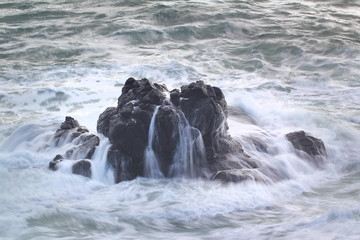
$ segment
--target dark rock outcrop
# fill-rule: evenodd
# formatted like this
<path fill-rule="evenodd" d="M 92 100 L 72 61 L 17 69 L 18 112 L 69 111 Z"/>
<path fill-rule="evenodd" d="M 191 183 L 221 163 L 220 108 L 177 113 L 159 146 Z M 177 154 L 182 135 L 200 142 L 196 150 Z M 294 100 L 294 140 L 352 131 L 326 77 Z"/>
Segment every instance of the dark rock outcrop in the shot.
<path fill-rule="evenodd" d="M 180 101 L 180 107 L 191 126 L 199 130 L 202 136 L 206 150 L 206 154 L 208 162 L 212 162 L 224 157 L 224 154 L 231 152 L 232 148 L 230 143 L 231 139 L 227 133 L 228 127 L 226 120 L 227 118 L 227 104 L 224 96 L 222 92 L 219 88 L 208 85 L 205 85 L 203 81 L 197 81 L 196 83 L 192 83 L 186 86 L 181 86 Z"/>
<path fill-rule="evenodd" d="M 174 90 L 169 91 L 165 85 L 155 84 L 146 79 L 138 80 L 130 78 L 126 81 L 116 107 L 108 107 L 99 117 L 97 123 L 97 131 L 109 139 L 111 146 L 107 153 L 107 164 L 114 169 L 114 176 L 115 182 L 131 180 L 137 177 L 187 177 L 192 178 L 199 177 L 226 182 L 237 182 L 248 180 L 263 182 L 269 182 L 283 179 L 284 175 L 277 169 L 268 167 L 245 153 L 240 143 L 229 135 L 227 121 L 228 111 L 233 115 L 240 116 L 243 122 L 247 124 L 256 124 L 255 120 L 238 109 L 228 108 L 224 95 L 220 89 L 206 84 L 202 81 L 198 81 Z M 61 155 L 57 155 L 49 164 L 50 169 L 57 170 L 60 163 L 64 161 L 73 161 L 72 172 L 87 177 L 91 177 L 91 158 L 100 141 L 99 137 L 91 133 L 71 117 L 66 117 L 64 121 L 54 135 L 51 141 L 54 146 L 71 146 Z M 286 137 L 292 144 L 297 154 L 317 167 L 321 167 L 326 157 L 326 150 L 323 142 L 303 131 L 288 133 Z M 242 143 L 250 142 L 257 151 L 267 154 L 271 154 L 269 145 L 258 136 L 251 136 Z"/>
<path fill-rule="evenodd" d="M 295 131 L 297 132 L 293 132 L 286 134 L 286 137 L 289 142 L 290 141 L 293 146 L 297 151 L 296 151 L 299 156 L 308 160 L 314 165 L 317 167 L 321 167 L 324 163 L 324 160 L 326 156 L 326 151 L 325 146 L 322 140 L 314 137 L 310 135 L 310 134 L 303 131 Z"/>
<path fill-rule="evenodd" d="M 150 123 L 155 106 L 156 105 L 160 105 L 165 98 L 165 94 L 164 93 L 165 87 L 157 84 L 153 84 L 146 79 L 137 81 L 131 77 L 126 82 L 122 90 L 122 94 L 119 98 L 117 108 L 107 108 L 99 117 L 97 124 L 97 131 L 108 137 L 109 137 L 111 143 L 116 146 L 134 159 L 141 159 L 143 156 L 143 151 L 147 144 L 147 137 Z"/>
<path fill-rule="evenodd" d="M 216 169 L 216 162 L 226 160 L 226 155 L 235 152 L 243 153 L 241 145 L 230 137 L 227 132 L 227 106 L 224 95 L 219 88 L 205 85 L 203 81 L 199 81 L 181 87 L 181 90 L 175 89 L 169 92 L 165 86 L 151 83 L 148 79 L 136 80 L 130 77 L 125 83 L 117 107 L 107 108 L 99 117 L 97 125 L 98 132 L 107 136 L 112 144 L 112 147 L 108 154 L 108 160 L 110 164 L 116 171 L 116 181 L 128 180 L 138 176 L 144 176 L 145 152 L 148 146 L 158 160 L 163 177 L 170 177 L 183 174 L 186 168 L 193 172 L 190 176 L 201 175 L 199 168 L 211 163 L 212 169 Z M 187 164 L 185 158 L 189 158 L 192 162 L 182 170 L 176 171 L 174 164 Z M 154 136 L 150 136 L 152 144 L 149 147 L 149 130 Z M 189 151 L 185 157 L 178 151 Z M 201 157 L 203 151 L 204 153 L 205 161 L 196 159 Z M 152 131 L 150 125 L 154 115 L 154 125 Z M 192 141 L 191 146 L 182 142 Z"/>

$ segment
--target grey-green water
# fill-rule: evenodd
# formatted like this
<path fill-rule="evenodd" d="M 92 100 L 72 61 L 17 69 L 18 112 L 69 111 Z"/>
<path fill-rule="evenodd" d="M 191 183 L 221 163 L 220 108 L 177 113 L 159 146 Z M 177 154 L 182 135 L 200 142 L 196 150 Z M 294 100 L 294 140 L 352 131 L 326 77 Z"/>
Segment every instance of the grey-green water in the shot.
<path fill-rule="evenodd" d="M 0 238 L 7 239 L 290 239 L 358 239 L 360 234 L 360 4 L 356 1 L 160 1 L 46 0 L 14 1 L 0 0 L 0 142 Z M 215 182 L 181 179 L 169 180 L 139 179 L 114 185 L 100 178 L 91 180 L 64 172 L 50 172 L 47 167 L 57 149 L 42 152 L 37 150 L 44 144 L 40 137 L 54 132 L 65 116 L 70 114 L 95 133 L 97 116 L 108 106 L 115 106 L 125 80 L 131 76 L 166 84 L 170 89 L 199 79 L 220 87 L 224 92 L 229 105 L 241 108 L 258 122 L 257 126 L 243 124 L 233 118 L 229 120 L 230 134 L 243 141 L 245 150 L 284 171 L 291 179 L 268 185 L 249 182 L 225 185 Z M 325 170 L 314 169 L 290 152 L 283 138 L 286 132 L 303 129 L 322 139 L 327 147 L 328 157 Z M 243 140 L 250 136 L 266 138 L 274 150 L 270 156 L 257 152 Z"/>

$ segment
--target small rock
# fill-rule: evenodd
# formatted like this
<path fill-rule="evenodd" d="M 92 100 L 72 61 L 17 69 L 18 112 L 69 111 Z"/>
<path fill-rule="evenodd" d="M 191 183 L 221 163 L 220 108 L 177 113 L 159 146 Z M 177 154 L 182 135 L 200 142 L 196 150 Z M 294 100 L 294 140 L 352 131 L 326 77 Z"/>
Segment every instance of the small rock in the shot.
<path fill-rule="evenodd" d="M 293 146 L 297 151 L 296 152 L 297 155 L 302 158 L 309 161 L 310 163 L 316 167 L 320 168 L 324 163 L 325 159 L 327 155 L 325 146 L 322 140 L 314 137 L 310 135 L 310 134 L 303 131 L 296 131 L 298 132 L 294 132 L 286 134 L 286 136 L 287 140 L 291 142 Z"/>
<path fill-rule="evenodd" d="M 303 131 L 296 131 L 298 132 L 293 132 L 286 134 L 286 138 L 291 142 L 295 149 L 300 150 L 305 152 L 311 156 L 319 155 L 324 156 L 326 156 L 326 151 L 325 146 L 322 140 L 314 137 L 307 133 Z"/>
<path fill-rule="evenodd" d="M 63 159 L 62 155 L 58 154 L 59 155 L 56 155 L 54 159 L 50 162 L 49 163 L 49 168 L 55 171 L 56 169 L 57 171 L 57 167 L 56 165 L 62 161 L 63 161 Z"/>

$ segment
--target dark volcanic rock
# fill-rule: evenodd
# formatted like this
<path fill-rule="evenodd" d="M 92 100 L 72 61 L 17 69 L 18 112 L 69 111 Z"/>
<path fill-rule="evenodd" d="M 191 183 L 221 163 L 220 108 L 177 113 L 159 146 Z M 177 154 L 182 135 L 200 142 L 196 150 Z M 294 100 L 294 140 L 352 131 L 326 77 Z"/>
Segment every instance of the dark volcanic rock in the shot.
<path fill-rule="evenodd" d="M 119 149 L 116 148 L 116 146 L 112 146 L 109 150 L 107 156 L 107 160 L 109 164 L 114 170 L 115 176 L 114 176 L 116 184 L 117 183 L 123 181 L 131 180 L 137 177 L 138 176 L 142 176 L 144 172 L 143 164 L 144 164 L 142 160 L 140 161 L 133 161 L 133 159 Z"/>
<path fill-rule="evenodd" d="M 170 166 L 173 161 L 173 157 L 175 152 L 178 145 L 178 142 L 180 131 L 179 125 L 184 124 L 185 119 L 181 119 L 179 111 L 170 105 L 165 105 L 160 107 L 156 115 L 154 136 L 155 140 L 152 144 L 152 147 L 157 154 L 158 159 L 160 163 L 160 167 L 163 173 L 167 175 Z"/>
<path fill-rule="evenodd" d="M 72 166 L 72 173 L 80 175 L 91 178 L 91 173 L 92 175 L 91 168 L 91 163 L 89 161 L 85 160 L 81 160 L 77 162 Z"/>
<path fill-rule="evenodd" d="M 165 86 L 151 83 L 148 79 L 137 80 L 130 78 L 125 82 L 117 107 L 107 108 L 99 117 L 97 124 L 97 130 L 109 138 L 112 146 L 108 154 L 108 162 L 115 170 L 115 176 L 116 182 L 132 179 L 138 176 L 144 176 L 145 166 L 145 151 L 147 147 L 154 152 L 154 157 L 158 159 L 159 167 L 163 176 L 173 177 L 183 174 L 188 170 L 192 172 L 189 176 L 200 175 L 199 171 L 194 170 L 205 166 L 201 159 L 204 154 L 207 162 L 212 162 L 212 169 L 218 169 L 216 162 L 225 160 L 227 154 L 235 152 L 243 153 L 241 145 L 230 137 L 227 132 L 227 105 L 222 91 L 218 88 L 207 85 L 200 81 L 181 87 L 181 91 L 175 89 L 169 92 Z M 152 131 L 152 144 L 149 148 L 149 131 Z M 153 129 L 149 129 L 153 117 L 154 124 Z M 184 165 L 182 170 L 179 170 L 179 165 Z M 153 116 L 156 108 L 156 115 Z M 167 100 L 166 96 L 171 96 Z"/>
<path fill-rule="evenodd" d="M 112 144 L 116 146 L 124 152 L 135 159 L 142 158 L 144 150 L 147 145 L 147 141 L 149 126 L 152 114 L 151 109 L 143 109 L 139 106 L 134 106 L 131 102 L 130 104 L 119 110 L 116 115 L 113 115 L 110 121 L 109 135 L 108 136 Z"/>
<path fill-rule="evenodd" d="M 131 180 L 137 177 L 204 177 L 208 179 L 229 182 L 237 182 L 248 180 L 267 182 L 274 180 L 280 180 L 286 177 L 279 169 L 268 167 L 245 153 L 240 143 L 229 135 L 227 122 L 228 108 L 224 95 L 220 89 L 206 84 L 202 81 L 198 81 L 169 92 L 165 85 L 155 84 L 146 79 L 138 80 L 130 77 L 125 83 L 116 107 L 109 107 L 100 115 L 97 124 L 97 131 L 109 139 L 111 146 L 107 153 L 107 164 L 114 169 L 115 182 Z M 70 146 L 63 155 L 57 155 L 49 164 L 49 168 L 55 170 L 59 167 L 56 165 L 63 161 L 73 160 L 72 172 L 87 177 L 91 177 L 91 161 L 85 160 L 91 158 L 100 141 L 99 137 L 91 133 L 71 117 L 66 117 L 64 121 L 51 139 L 53 146 Z M 326 156 L 324 142 L 302 131 L 287 134 L 286 138 L 292 143 L 298 155 L 303 158 L 308 160 L 318 168 L 322 165 Z M 259 151 L 265 154 L 270 154 L 269 145 L 258 136 L 249 136 L 244 143 L 249 142 Z M 230 114 L 235 115 L 243 122 L 247 124 L 256 124 L 255 120 L 240 110 L 229 108 Z"/>
<path fill-rule="evenodd" d="M 136 80 L 130 77 L 126 82 L 122 90 L 122 94 L 118 99 L 118 106 L 115 108 L 107 108 L 100 116 L 97 123 L 97 131 L 108 137 L 110 141 L 113 145 L 108 154 L 108 161 L 116 169 L 116 181 L 133 179 L 137 176 L 143 176 L 144 170 L 144 153 L 148 143 L 148 135 L 150 123 L 155 107 L 162 104 L 165 99 L 166 86 L 151 83 L 148 79 Z M 131 159 L 132 166 L 128 167 L 129 172 L 125 177 L 124 172 L 124 161 L 131 161 L 127 159 Z"/>
<path fill-rule="evenodd" d="M 208 161 L 215 161 L 224 156 L 222 155 L 232 152 L 234 147 L 241 148 L 240 144 L 236 144 L 230 137 L 227 132 L 228 126 L 226 121 L 227 117 L 227 104 L 224 96 L 222 92 L 219 88 L 208 85 L 205 85 L 203 81 L 197 81 L 196 83 L 192 83 L 186 86 L 181 87 L 181 92 L 180 96 L 182 97 L 180 101 L 181 110 L 183 111 L 191 126 L 200 130 L 206 149 L 207 157 Z"/>
<path fill-rule="evenodd" d="M 326 151 L 325 146 L 322 140 L 314 137 L 307 133 L 303 131 L 296 131 L 298 132 L 293 132 L 286 134 L 286 136 L 287 140 L 291 142 L 293 146 L 296 150 L 300 150 L 300 157 L 304 158 L 304 157 L 312 162 L 315 166 L 319 167 L 324 163 L 324 159 L 326 156 Z M 301 154 L 301 152 L 306 153 L 306 155 Z"/>
<path fill-rule="evenodd" d="M 71 129 L 78 127 L 80 127 L 79 123 L 73 118 L 68 116 L 64 119 L 66 120 L 61 124 L 60 129 L 66 130 Z"/>
<path fill-rule="evenodd" d="M 108 162 L 115 168 L 116 181 L 133 179 L 137 176 L 143 176 L 144 172 L 144 153 L 148 143 L 148 137 L 150 122 L 156 106 L 161 105 L 165 99 L 166 87 L 158 84 L 152 84 L 148 79 L 136 80 L 130 77 L 125 83 L 121 95 L 118 100 L 118 106 L 115 108 L 107 108 L 100 116 L 97 123 L 97 128 L 98 132 L 103 134 L 108 137 L 110 141 L 113 145 L 108 154 Z"/>
<path fill-rule="evenodd" d="M 117 108 L 113 107 L 108 107 L 102 114 L 101 113 L 97 122 L 97 130 L 98 132 L 103 134 L 103 135 L 107 136 L 109 135 L 110 121 L 112 116 L 116 115 L 117 111 Z"/>
<path fill-rule="evenodd" d="M 172 103 L 176 106 L 178 106 L 180 103 L 180 93 L 178 89 L 175 89 L 171 91 L 170 94 L 170 99 Z"/>
<path fill-rule="evenodd" d="M 122 90 L 122 94 L 119 98 L 117 108 L 107 108 L 100 116 L 97 123 L 97 128 L 98 132 L 103 134 L 109 138 L 111 143 L 116 146 L 116 148 L 133 158 L 139 160 L 143 158 L 144 151 L 147 145 L 147 141 L 150 122 L 154 111 L 155 105 L 160 105 L 165 98 L 164 92 L 165 88 L 157 84 L 153 84 L 146 79 L 137 81 L 130 77 L 126 82 Z"/>
<path fill-rule="evenodd" d="M 144 104 L 151 104 L 160 105 L 165 98 L 164 92 L 167 91 L 166 87 L 162 85 L 156 84 L 151 83 L 149 80 L 145 79 L 140 80 L 136 80 L 130 77 L 126 82 L 122 90 L 122 94 L 118 100 L 118 109 L 122 108 L 126 104 L 133 100 L 138 101 Z"/>

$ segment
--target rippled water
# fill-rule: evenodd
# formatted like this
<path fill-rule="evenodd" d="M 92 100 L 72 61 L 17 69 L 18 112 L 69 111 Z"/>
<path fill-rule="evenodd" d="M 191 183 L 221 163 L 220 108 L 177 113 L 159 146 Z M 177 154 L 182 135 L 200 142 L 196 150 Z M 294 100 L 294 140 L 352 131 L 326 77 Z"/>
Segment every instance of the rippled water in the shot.
<path fill-rule="evenodd" d="M 113 1 L 107 0 L 59 1 L 45 0 L 15 1 L 2 0 L 0 6 L 0 142 L 0 238 L 9 239 L 293 239 L 358 239 L 360 235 L 360 88 L 360 4 L 356 1 L 259 1 Z M 171 89 L 198 80 L 220 87 L 224 91 L 228 104 L 240 108 L 256 120 L 257 125 L 246 124 L 233 117 L 229 120 L 231 134 L 242 141 L 246 151 L 285 172 L 290 179 L 267 185 L 256 183 L 224 184 L 199 180 L 138 179 L 114 185 L 100 177 L 92 180 L 63 171 L 51 172 L 47 168 L 57 149 L 40 150 L 43 141 L 55 131 L 66 115 L 71 115 L 95 133 L 98 115 L 108 106 L 115 106 L 125 80 L 131 76 L 139 79 L 145 77 L 155 82 L 164 83 Z M 305 130 L 322 139 L 327 147 L 328 159 L 324 170 L 315 169 L 292 154 L 283 138 L 285 133 L 301 129 Z M 272 155 L 268 156 L 256 151 L 247 140 L 250 136 L 265 139 L 272 147 Z M 100 152 L 96 160 L 101 161 Z"/>

